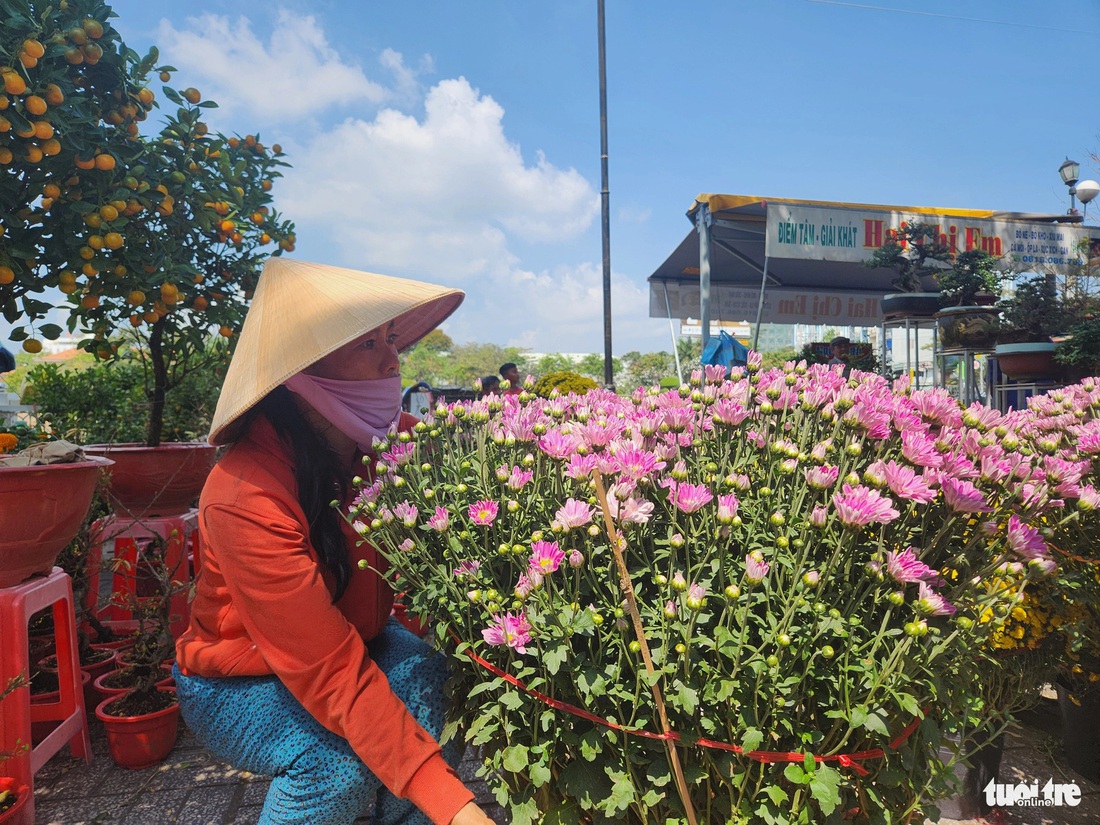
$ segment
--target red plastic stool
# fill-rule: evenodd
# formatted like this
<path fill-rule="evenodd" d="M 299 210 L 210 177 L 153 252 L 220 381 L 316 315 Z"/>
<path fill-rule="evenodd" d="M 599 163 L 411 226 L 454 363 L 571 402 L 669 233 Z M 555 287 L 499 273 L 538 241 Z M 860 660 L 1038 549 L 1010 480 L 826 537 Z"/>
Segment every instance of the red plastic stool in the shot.
<path fill-rule="evenodd" d="M 143 573 L 143 552 L 152 541 L 161 540 L 165 542 L 164 558 L 170 574 L 174 592 L 170 599 L 171 631 L 176 639 L 186 630 L 189 620 L 189 586 L 193 578 L 193 564 L 199 553 L 198 510 L 194 509 L 186 513 L 172 516 L 148 517 L 138 521 L 110 515 L 92 524 L 89 558 L 90 580 L 88 605 L 100 619 L 112 621 L 132 619 L 132 611 L 124 605 L 132 599 L 139 599 L 152 595 L 147 573 Z M 118 598 L 100 599 L 101 577 L 105 572 L 110 578 L 108 595 L 113 592 Z M 121 562 L 111 571 L 112 559 Z"/>
<path fill-rule="evenodd" d="M 7 686 L 17 676 L 30 677 L 28 630 L 32 615 L 52 606 L 56 652 L 58 663 L 59 701 L 31 706 L 29 685 L 16 690 L 0 702 L 0 752 L 16 752 L 8 760 L 0 764 L 0 773 L 12 776 L 18 784 L 25 784 L 33 791 L 33 775 L 55 754 L 68 743 L 74 756 L 90 763 L 92 756 L 81 682 L 71 579 L 61 568 L 54 567 L 49 576 L 32 578 L 15 586 L 0 589 L 0 686 Z M 60 724 L 36 746 L 30 748 L 32 722 L 56 722 Z M 24 818 L 16 825 L 34 825 L 34 803 L 33 796 L 19 814 Z"/>

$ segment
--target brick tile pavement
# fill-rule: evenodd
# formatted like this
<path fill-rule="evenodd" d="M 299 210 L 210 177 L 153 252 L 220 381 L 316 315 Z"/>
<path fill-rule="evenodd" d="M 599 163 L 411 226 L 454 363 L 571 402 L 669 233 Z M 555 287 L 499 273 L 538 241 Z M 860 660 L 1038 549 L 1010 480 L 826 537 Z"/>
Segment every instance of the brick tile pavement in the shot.
<path fill-rule="evenodd" d="M 257 822 L 268 783 L 267 778 L 231 768 L 208 754 L 181 723 L 181 733 L 175 748 L 163 764 L 137 772 L 116 767 L 108 754 L 101 724 L 95 721 L 91 728 L 95 757 L 90 766 L 71 758 L 66 751 L 54 757 L 36 776 L 37 825 L 252 825 Z M 1059 719 L 1056 704 L 1046 701 L 1009 730 L 1001 773 L 1001 781 L 1076 781 L 1085 795 L 1077 808 L 1008 809 L 996 821 L 1009 825 L 1084 825 L 1100 822 L 1100 784 L 1090 782 L 1066 768 L 1059 754 Z M 505 815 L 494 803 L 485 784 L 476 778 L 477 758 L 471 750 L 458 771 L 496 821 L 504 825 Z M 984 821 L 944 819 L 938 825 L 979 825 Z"/>

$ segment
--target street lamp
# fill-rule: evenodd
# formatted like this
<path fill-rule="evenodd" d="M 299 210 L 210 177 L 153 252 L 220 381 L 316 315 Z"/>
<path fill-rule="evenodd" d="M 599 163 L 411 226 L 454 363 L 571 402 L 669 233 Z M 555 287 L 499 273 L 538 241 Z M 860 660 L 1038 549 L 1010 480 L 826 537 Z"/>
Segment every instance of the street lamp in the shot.
<path fill-rule="evenodd" d="M 1083 216 L 1082 220 L 1084 221 L 1087 214 L 1087 205 L 1100 194 L 1100 183 L 1090 179 L 1081 181 L 1076 185 L 1077 196 L 1083 206 L 1082 210 Z"/>
<path fill-rule="evenodd" d="M 1077 192 L 1076 185 L 1078 181 L 1080 166 L 1078 162 L 1070 160 L 1067 158 L 1059 168 L 1059 173 L 1064 183 L 1068 186 L 1071 200 L 1071 207 L 1068 213 L 1072 215 L 1077 213 L 1075 206 L 1075 196 Z"/>

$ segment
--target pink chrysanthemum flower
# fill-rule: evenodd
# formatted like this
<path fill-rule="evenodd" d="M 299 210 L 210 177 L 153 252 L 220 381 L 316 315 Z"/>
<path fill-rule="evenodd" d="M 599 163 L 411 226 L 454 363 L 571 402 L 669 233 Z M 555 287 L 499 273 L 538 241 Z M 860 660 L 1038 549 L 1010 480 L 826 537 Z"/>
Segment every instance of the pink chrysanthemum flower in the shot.
<path fill-rule="evenodd" d="M 911 430 L 901 432 L 902 444 L 902 455 L 914 465 L 932 468 L 940 467 L 943 463 L 943 458 L 936 449 L 934 440 L 924 432 Z"/>
<path fill-rule="evenodd" d="M 437 506 L 434 513 L 428 520 L 428 526 L 433 530 L 440 533 L 445 532 L 449 529 L 450 523 L 450 516 L 449 512 L 445 507 Z"/>
<path fill-rule="evenodd" d="M 517 466 L 513 466 L 511 471 L 505 483 L 509 489 L 519 491 L 533 478 L 533 471 L 529 471 L 523 470 Z"/>
<path fill-rule="evenodd" d="M 622 523 L 645 524 L 650 520 L 654 509 L 654 504 L 647 500 L 641 500 L 631 497 L 622 506 L 620 519 Z"/>
<path fill-rule="evenodd" d="M 531 592 L 542 584 L 543 576 L 536 571 L 529 569 L 526 574 L 521 574 L 514 589 L 516 597 L 522 599 L 527 597 Z"/>
<path fill-rule="evenodd" d="M 745 578 L 751 584 L 760 584 L 767 576 L 770 568 L 769 564 L 758 555 L 748 554 L 745 559 L 746 567 Z"/>
<path fill-rule="evenodd" d="M 576 500 L 568 497 L 564 506 L 558 509 L 554 521 L 567 531 L 571 529 L 584 526 L 590 522 L 593 514 L 589 505 L 585 502 Z"/>
<path fill-rule="evenodd" d="M 664 468 L 665 463 L 660 461 L 650 452 L 635 448 L 628 448 L 616 452 L 614 456 L 615 462 L 615 471 L 620 473 L 621 477 L 627 480 L 635 481 L 652 474 Z"/>
<path fill-rule="evenodd" d="M 481 564 L 480 560 L 467 560 L 459 564 L 454 571 L 454 576 L 458 578 L 475 578 L 478 574 Z"/>
<path fill-rule="evenodd" d="M 888 551 L 886 555 L 886 562 L 885 566 L 888 573 L 899 583 L 908 583 L 922 581 L 934 580 L 939 578 L 937 571 L 929 567 L 919 560 L 914 552 L 914 548 L 910 547 L 899 553 Z"/>
<path fill-rule="evenodd" d="M 1019 555 L 1027 559 L 1042 558 L 1048 556 L 1048 547 L 1039 530 L 1026 524 L 1015 515 L 1011 515 L 1009 521 L 1007 535 L 1007 540 L 1011 549 Z"/>
<path fill-rule="evenodd" d="M 732 494 L 718 495 L 718 508 L 717 519 L 720 524 L 731 524 L 737 515 L 739 504 L 737 496 Z"/>
<path fill-rule="evenodd" d="M 686 483 L 682 483 L 669 487 L 669 498 L 672 504 L 681 512 L 690 513 L 697 511 L 714 499 L 713 495 L 706 486 Z"/>
<path fill-rule="evenodd" d="M 552 430 L 537 442 L 541 450 L 551 457 L 560 460 L 565 460 L 576 454 L 577 449 L 581 443 L 580 439 L 573 436 L 564 434 L 557 430 Z"/>
<path fill-rule="evenodd" d="M 820 529 L 824 527 L 827 522 L 828 512 L 826 507 L 822 505 L 817 505 L 811 512 L 809 519 L 811 525 L 816 528 Z"/>
<path fill-rule="evenodd" d="M 411 552 L 415 548 L 415 544 L 411 538 L 407 538 L 399 545 L 399 549 L 407 553 Z"/>
<path fill-rule="evenodd" d="M 565 553 L 560 548 L 557 542 L 535 541 L 532 545 L 532 553 L 529 560 L 529 568 L 544 575 L 554 572 L 558 569 L 565 557 Z"/>
<path fill-rule="evenodd" d="M 396 518 L 401 520 L 406 527 L 412 527 L 416 525 L 418 510 L 416 507 L 405 500 L 395 506 L 393 511 Z"/>
<path fill-rule="evenodd" d="M 729 427 L 734 427 L 742 423 L 749 415 L 749 411 L 740 403 L 731 399 L 724 398 L 715 402 L 710 409 L 714 421 Z"/>
<path fill-rule="evenodd" d="M 503 615 L 494 615 L 489 627 L 482 630 L 483 639 L 489 644 L 496 646 L 504 645 L 510 647 L 520 654 L 526 654 L 526 645 L 531 639 L 530 633 L 531 627 L 529 622 L 524 613 L 514 615 L 510 612 Z"/>
<path fill-rule="evenodd" d="M 586 479 L 591 477 L 593 471 L 597 466 L 597 457 L 591 454 L 587 455 L 573 454 L 567 463 L 565 472 L 566 476 L 575 479 Z"/>
<path fill-rule="evenodd" d="M 804 471 L 807 484 L 814 489 L 823 490 L 830 488 L 835 484 L 839 476 L 839 468 L 831 465 L 825 465 L 808 468 Z"/>
<path fill-rule="evenodd" d="M 935 492 L 929 484 L 910 467 L 895 461 L 891 461 L 884 465 L 884 476 L 886 484 L 893 493 L 902 499 L 919 503 L 930 503 L 935 497 Z"/>
<path fill-rule="evenodd" d="M 584 563 L 584 555 L 578 549 L 573 549 L 570 553 L 568 559 L 568 563 L 571 568 L 578 569 L 582 567 Z"/>
<path fill-rule="evenodd" d="M 849 527 L 863 527 L 873 523 L 888 523 L 899 517 L 900 513 L 893 506 L 893 502 L 878 491 L 861 485 L 855 487 L 844 483 L 841 493 L 833 495 L 833 504 L 840 522 Z"/>
<path fill-rule="evenodd" d="M 948 477 L 943 477 L 941 486 L 945 501 L 952 510 L 963 513 L 977 513 L 990 512 L 991 508 L 985 504 L 985 494 L 970 481 Z"/>
<path fill-rule="evenodd" d="M 1083 487 L 1080 495 L 1079 506 L 1083 509 L 1091 510 L 1100 509 L 1100 494 L 1093 485 L 1090 484 Z"/>
<path fill-rule="evenodd" d="M 916 605 L 917 609 L 928 615 L 952 615 L 956 612 L 956 608 L 942 596 L 934 591 L 927 582 L 921 581 L 919 585 L 918 598 Z"/>
<path fill-rule="evenodd" d="M 481 526 L 487 526 L 493 523 L 498 515 L 499 509 L 497 502 L 490 500 L 481 500 L 471 505 L 468 509 L 468 515 L 474 524 Z"/>

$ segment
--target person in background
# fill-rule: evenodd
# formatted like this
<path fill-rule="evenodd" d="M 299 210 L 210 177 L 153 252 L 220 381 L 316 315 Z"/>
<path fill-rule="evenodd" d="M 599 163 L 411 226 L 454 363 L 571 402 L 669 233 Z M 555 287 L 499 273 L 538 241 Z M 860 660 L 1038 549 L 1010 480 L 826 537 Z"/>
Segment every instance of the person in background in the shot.
<path fill-rule="evenodd" d="M 848 366 L 848 361 L 851 343 L 848 337 L 839 336 L 832 339 L 830 343 L 831 357 L 827 363 L 830 365 L 841 365 Z"/>
<path fill-rule="evenodd" d="M 510 385 L 504 392 L 505 395 L 518 395 L 522 390 L 522 381 L 519 374 L 517 365 L 513 362 L 508 362 L 499 367 L 499 373 L 504 380 L 508 381 Z"/>
<path fill-rule="evenodd" d="M 500 394 L 500 379 L 494 375 L 487 375 L 480 378 L 481 386 L 481 396 L 492 394 Z"/>
<path fill-rule="evenodd" d="M 16 363 L 14 355 L 2 345 L 0 345 L 0 374 L 14 370 L 16 367 Z"/>
<path fill-rule="evenodd" d="M 188 727 L 209 750 L 239 769 L 272 776 L 259 820 L 266 825 L 350 825 L 373 807 L 373 822 L 397 825 L 493 825 L 454 771 L 455 744 L 448 745 L 446 760 L 438 742 L 445 719 L 446 659 L 391 617 L 394 594 L 385 576 L 386 558 L 364 541 L 329 502 L 351 503 L 350 479 L 358 473 L 369 479 L 375 464 L 374 442 L 392 430 L 409 431 L 418 419 L 402 412 L 398 353 L 416 343 L 452 313 L 465 297 L 458 289 L 274 257 L 265 265 L 228 370 L 211 427 L 210 442 L 227 448 L 209 476 L 199 501 L 200 563 L 188 629 L 178 640 L 174 673 L 181 712 Z"/>

